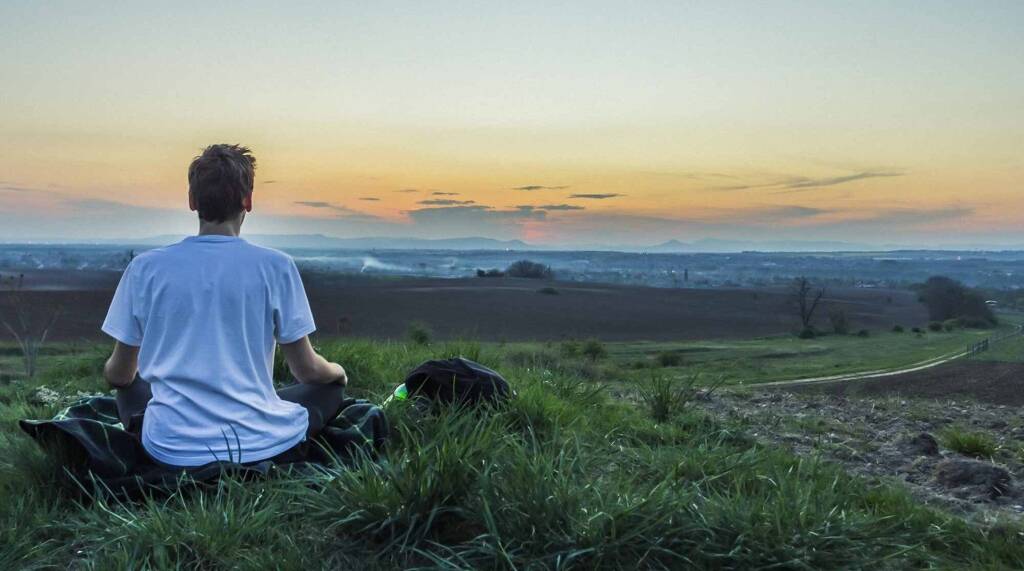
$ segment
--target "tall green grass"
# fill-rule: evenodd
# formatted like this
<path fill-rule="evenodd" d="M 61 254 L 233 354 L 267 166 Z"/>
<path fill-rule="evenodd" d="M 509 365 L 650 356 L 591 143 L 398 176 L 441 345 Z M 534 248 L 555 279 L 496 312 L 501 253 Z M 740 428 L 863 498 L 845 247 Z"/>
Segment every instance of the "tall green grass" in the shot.
<path fill-rule="evenodd" d="M 635 403 L 576 367 L 576 357 L 541 348 L 543 356 L 524 356 L 525 347 L 484 347 L 472 342 L 424 345 L 355 342 L 330 344 L 320 348 L 349 369 L 353 393 L 378 399 L 401 381 L 405 372 L 426 358 L 463 355 L 503 371 L 518 392 L 517 399 L 493 411 L 447 410 L 427 416 L 401 404 L 387 411 L 395 430 L 382 461 L 365 460 L 318 476 L 285 475 L 262 481 L 223 480 L 213 486 L 183 489 L 169 496 L 122 502 L 96 490 L 61 486 L 58 468 L 12 425 L 17 416 L 52 414 L 53 410 L 27 402 L 34 385 L 14 384 L 0 390 L 0 568 L 165 569 L 302 569 L 331 568 L 564 569 L 705 568 L 714 569 L 923 568 L 1024 568 L 1024 548 L 1017 523 L 984 527 L 922 507 L 893 485 L 859 479 L 814 458 L 800 458 L 753 441 L 738 421 L 717 420 L 701 412 L 698 401 L 672 397 L 672 385 L 656 388 L 670 404 L 667 415 Z M 37 382 L 54 386 L 73 373 L 83 386 L 97 387 L 95 363 L 60 362 Z"/>
<path fill-rule="evenodd" d="M 985 432 L 969 430 L 961 426 L 954 425 L 945 428 L 939 434 L 940 443 L 945 447 L 965 455 L 983 458 L 992 458 L 1000 448 L 995 438 Z"/>

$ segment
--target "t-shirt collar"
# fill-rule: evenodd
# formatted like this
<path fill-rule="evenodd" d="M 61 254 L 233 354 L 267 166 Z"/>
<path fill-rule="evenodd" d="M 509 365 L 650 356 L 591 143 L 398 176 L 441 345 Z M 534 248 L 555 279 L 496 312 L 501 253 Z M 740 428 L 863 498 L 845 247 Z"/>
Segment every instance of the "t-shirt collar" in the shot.
<path fill-rule="evenodd" d="M 216 234 L 208 234 L 204 235 L 195 235 L 186 237 L 185 240 L 189 241 L 204 242 L 222 242 L 237 241 L 243 239 L 237 236 L 233 236 Z"/>

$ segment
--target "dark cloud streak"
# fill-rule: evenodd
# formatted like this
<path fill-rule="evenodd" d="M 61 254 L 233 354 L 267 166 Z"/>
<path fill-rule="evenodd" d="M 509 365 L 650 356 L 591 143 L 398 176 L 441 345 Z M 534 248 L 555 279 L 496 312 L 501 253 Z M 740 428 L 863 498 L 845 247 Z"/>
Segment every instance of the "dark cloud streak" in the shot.
<path fill-rule="evenodd" d="M 573 194 L 569 196 L 569 198 L 586 199 L 600 200 L 613 198 L 625 196 L 624 194 L 614 193 L 588 193 L 584 194 Z"/>
<path fill-rule="evenodd" d="M 585 210 L 585 207 L 576 205 L 562 204 L 549 204 L 547 205 L 520 205 L 516 206 L 517 209 L 526 210 L 537 210 L 556 211 Z"/>
<path fill-rule="evenodd" d="M 526 191 L 549 190 L 563 190 L 571 187 L 567 185 L 552 186 L 538 185 L 523 185 L 525 186 L 514 187 L 511 189 L 516 190 Z"/>
<path fill-rule="evenodd" d="M 462 206 L 475 204 L 475 201 L 471 200 L 440 199 L 439 199 L 430 199 L 419 201 L 417 204 L 435 206 Z"/>
<path fill-rule="evenodd" d="M 849 175 L 833 177 L 819 178 L 807 178 L 801 177 L 800 179 L 791 181 L 785 184 L 784 188 L 790 191 L 796 191 L 837 185 L 864 179 L 903 176 L 903 172 L 881 171 L 864 171 Z"/>
<path fill-rule="evenodd" d="M 747 190 L 764 188 L 777 189 L 774 193 L 779 194 L 797 192 L 818 188 L 834 186 L 865 179 L 893 177 L 905 176 L 905 172 L 893 171 L 862 171 L 851 174 L 831 177 L 815 177 L 797 176 L 769 182 L 732 185 L 711 187 L 710 190 L 729 191 Z"/>

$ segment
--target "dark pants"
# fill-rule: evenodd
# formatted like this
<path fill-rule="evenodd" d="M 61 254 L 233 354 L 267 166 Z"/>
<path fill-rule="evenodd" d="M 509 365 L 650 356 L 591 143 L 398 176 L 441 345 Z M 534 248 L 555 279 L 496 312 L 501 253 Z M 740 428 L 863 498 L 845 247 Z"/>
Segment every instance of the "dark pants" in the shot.
<path fill-rule="evenodd" d="M 322 431 L 324 427 L 340 413 L 345 399 L 344 386 L 336 384 L 300 384 L 296 383 L 279 389 L 277 393 L 281 399 L 299 404 L 307 409 L 309 422 L 305 441 L 275 456 L 271 460 L 282 463 L 305 459 L 309 452 L 309 444 Z M 117 389 L 116 399 L 119 417 L 126 431 L 141 434 L 143 416 L 147 405 L 152 396 L 150 384 L 137 375 L 134 381 L 126 387 Z"/>

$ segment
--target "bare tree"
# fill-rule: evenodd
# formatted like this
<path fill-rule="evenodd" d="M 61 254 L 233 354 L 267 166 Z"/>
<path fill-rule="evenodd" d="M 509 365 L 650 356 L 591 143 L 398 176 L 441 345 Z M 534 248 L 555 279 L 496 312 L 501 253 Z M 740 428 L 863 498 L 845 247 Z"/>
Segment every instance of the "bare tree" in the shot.
<path fill-rule="evenodd" d="M 825 287 L 815 289 L 808 278 L 802 276 L 795 279 L 792 286 L 792 295 L 804 329 L 810 328 L 814 314 L 818 307 L 821 300 L 825 294 Z"/>
<path fill-rule="evenodd" d="M 17 283 L 5 292 L 0 320 L 5 329 L 13 336 L 19 347 L 22 354 L 24 370 L 26 377 L 33 378 L 37 371 L 37 362 L 39 353 L 44 344 L 50 331 L 60 315 L 61 308 L 52 306 L 41 312 L 33 312 L 22 288 L 24 279 L 19 279 Z"/>

